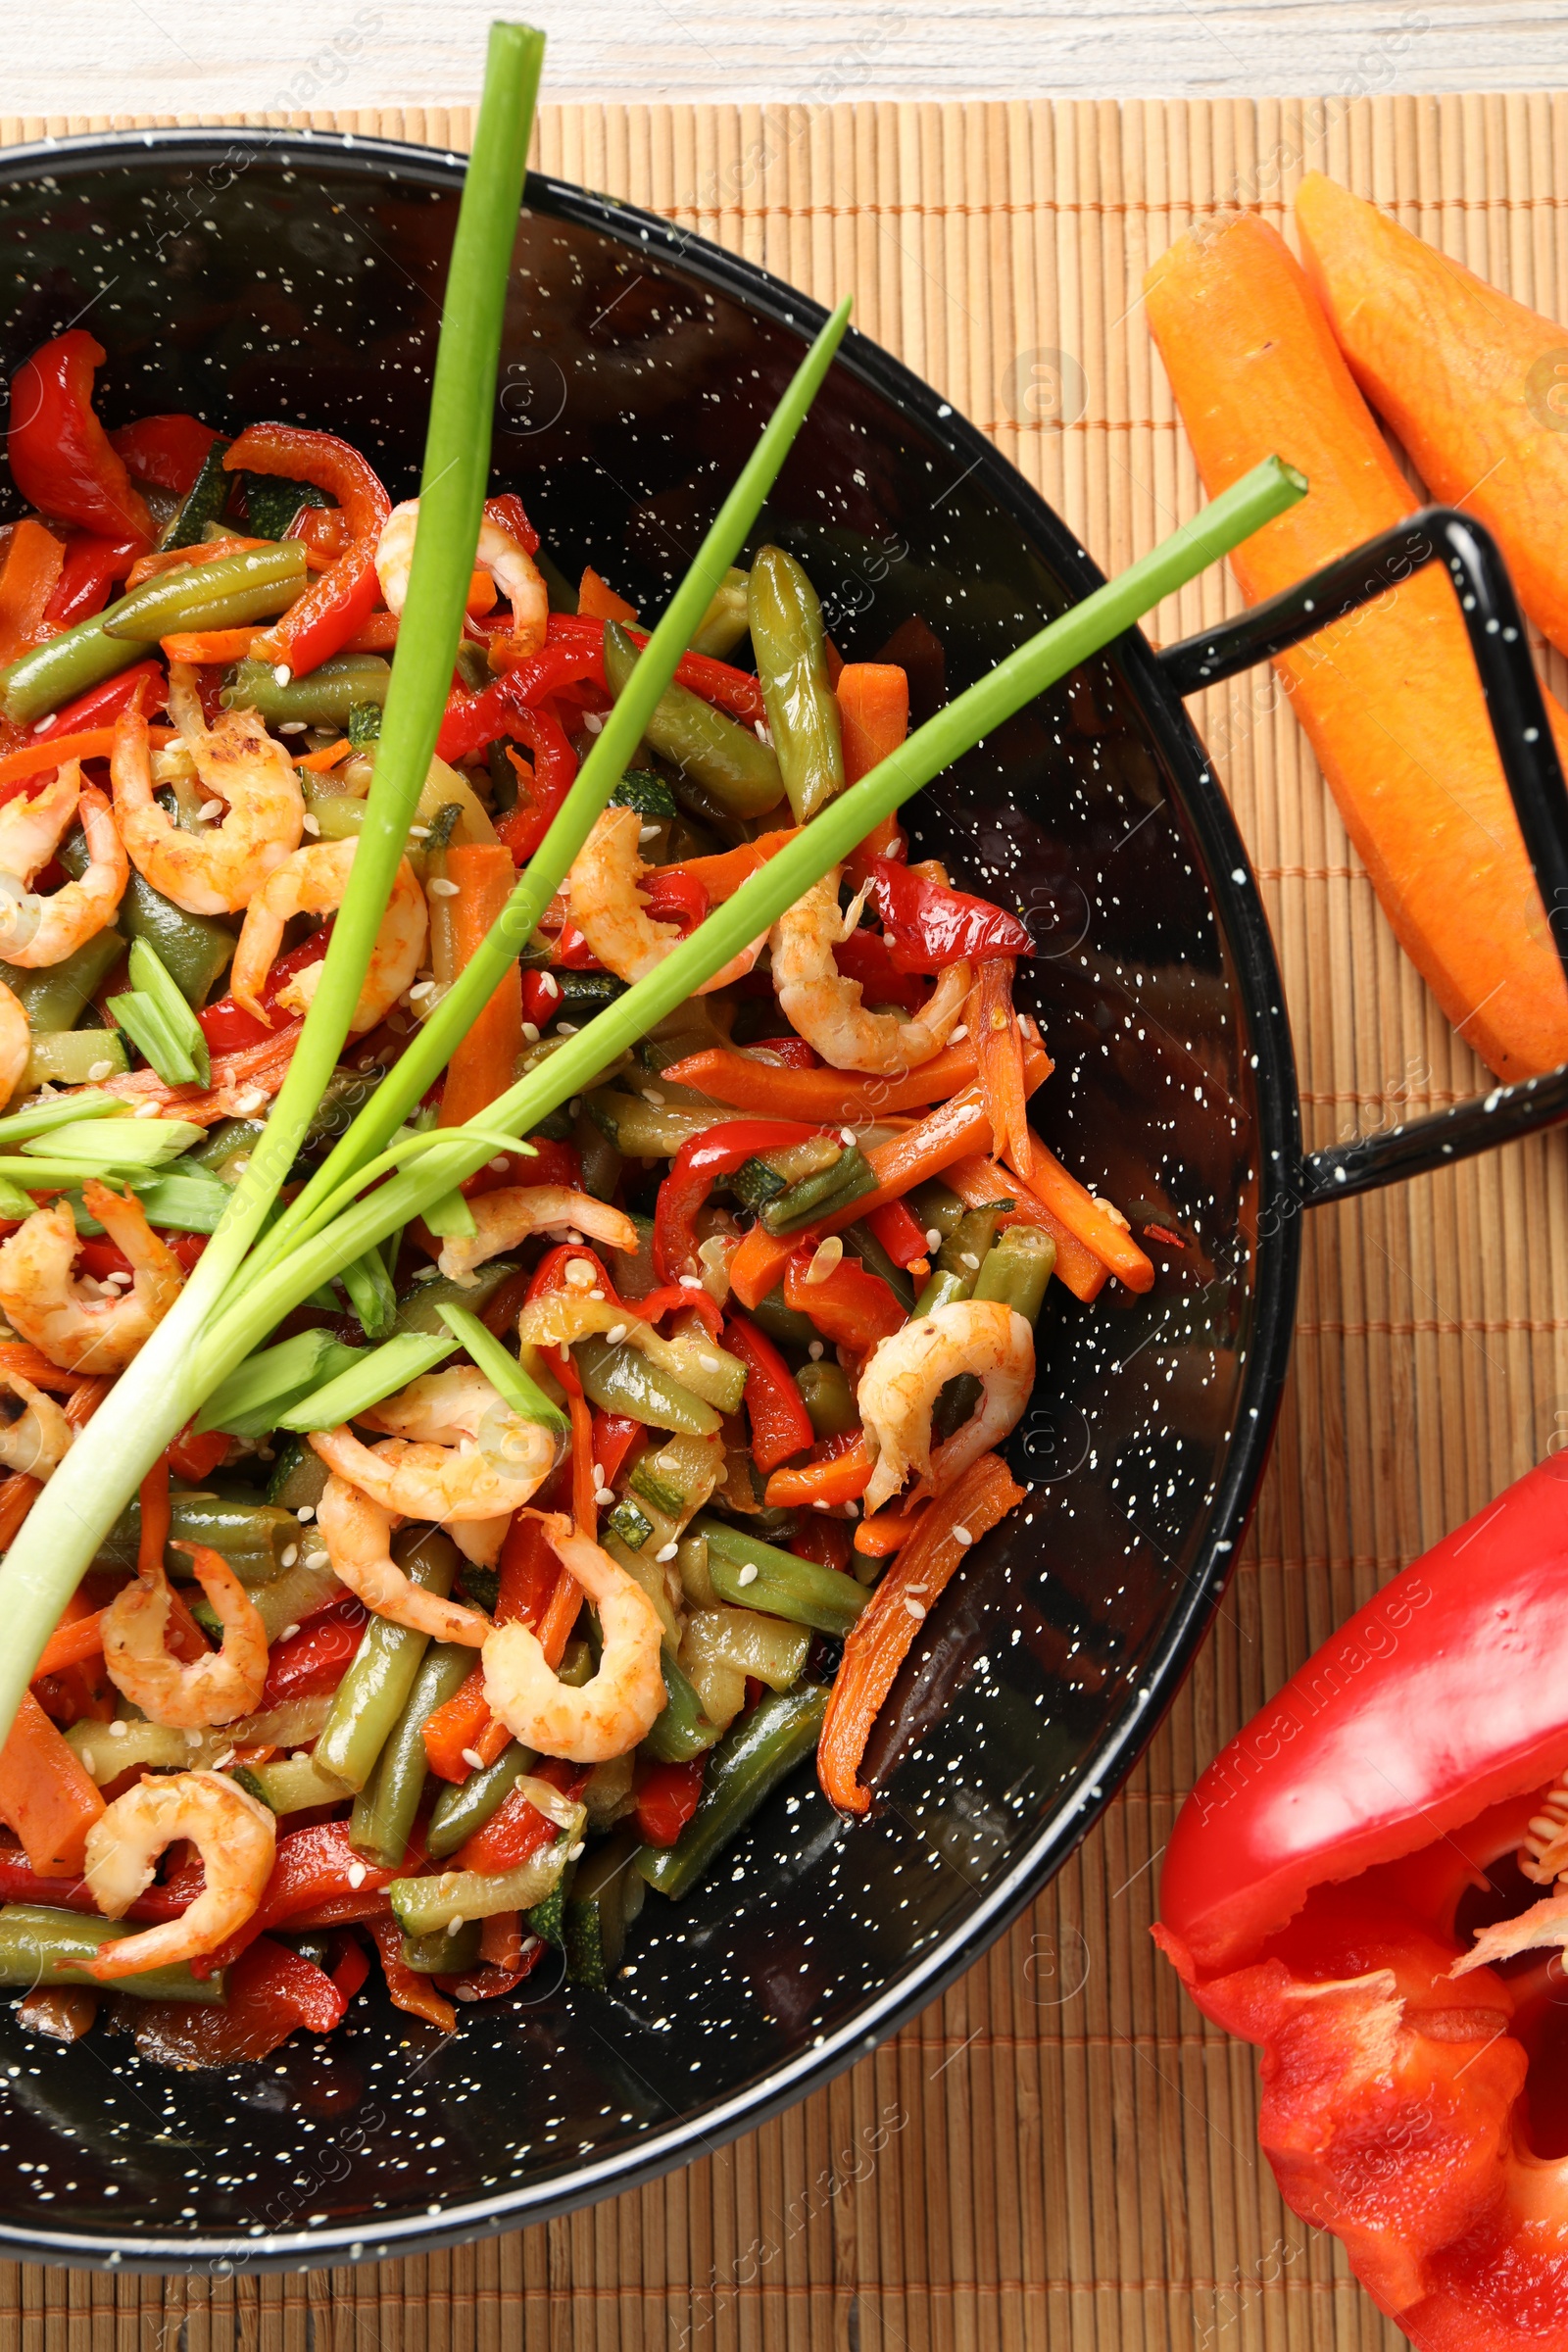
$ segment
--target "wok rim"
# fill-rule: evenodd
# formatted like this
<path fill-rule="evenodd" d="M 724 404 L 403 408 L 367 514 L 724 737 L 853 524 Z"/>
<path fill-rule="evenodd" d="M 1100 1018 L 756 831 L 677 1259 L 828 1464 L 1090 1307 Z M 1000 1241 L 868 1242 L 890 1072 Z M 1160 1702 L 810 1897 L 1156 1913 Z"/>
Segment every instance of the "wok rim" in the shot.
<path fill-rule="evenodd" d="M 1299 1094 L 1282 975 L 1248 852 L 1200 738 L 1140 628 L 1111 648 L 1174 783 L 1174 800 L 1202 852 L 1215 922 L 1234 964 L 1241 1048 L 1250 1058 L 1256 1102 L 1257 1212 L 1247 1360 L 1197 1563 L 1145 1663 L 1142 1680 L 1083 1760 L 1066 1794 L 957 1928 L 943 1931 L 848 2023 L 730 2096 L 651 2131 L 633 2149 L 564 2168 L 535 2183 L 368 2228 L 342 2225 L 270 2233 L 195 2232 L 105 2243 L 120 2217 L 106 2210 L 104 2236 L 0 2217 L 0 2248 L 16 2257 L 133 2273 L 208 2268 L 214 2275 L 399 2258 L 438 2250 L 489 2232 L 531 2226 L 634 2187 L 720 2147 L 816 2090 L 879 2046 L 976 1962 L 1057 1872 L 1106 1809 L 1173 1701 L 1225 1591 L 1266 1468 L 1293 1337 L 1300 1252 L 1300 1202 L 1291 1180 L 1301 1151 Z M 448 188 L 461 187 L 467 158 L 453 151 L 333 129 L 191 126 L 97 133 L 20 145 L 0 153 L 0 185 L 43 178 L 59 164 L 213 161 L 241 147 L 296 170 L 328 153 L 336 168 Z M 949 445 L 965 478 L 977 478 L 1062 579 L 1086 596 L 1105 579 L 1064 521 L 989 439 L 934 388 L 852 325 L 835 362 Z M 530 171 L 523 207 L 660 253 L 722 295 L 808 340 L 829 316 L 822 305 L 757 265 L 634 205 Z"/>

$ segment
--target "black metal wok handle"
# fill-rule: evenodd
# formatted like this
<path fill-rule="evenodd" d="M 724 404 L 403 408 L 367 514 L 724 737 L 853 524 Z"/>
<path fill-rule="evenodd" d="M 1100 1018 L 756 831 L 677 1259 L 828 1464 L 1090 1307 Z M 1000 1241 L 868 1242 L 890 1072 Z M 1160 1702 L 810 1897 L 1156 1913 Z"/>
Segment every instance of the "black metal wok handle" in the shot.
<path fill-rule="evenodd" d="M 1510 578 L 1495 543 L 1486 528 L 1456 510 L 1431 506 L 1235 620 L 1167 648 L 1158 658 L 1165 676 L 1180 697 L 1222 681 L 1336 622 L 1436 561 L 1445 563 L 1465 622 L 1498 754 L 1556 949 L 1568 975 L 1568 794 Z M 1485 1097 L 1356 1141 L 1306 1154 L 1290 1180 L 1303 1207 L 1398 1181 L 1568 1119 L 1568 1064 L 1538 1078 L 1495 1087 Z"/>

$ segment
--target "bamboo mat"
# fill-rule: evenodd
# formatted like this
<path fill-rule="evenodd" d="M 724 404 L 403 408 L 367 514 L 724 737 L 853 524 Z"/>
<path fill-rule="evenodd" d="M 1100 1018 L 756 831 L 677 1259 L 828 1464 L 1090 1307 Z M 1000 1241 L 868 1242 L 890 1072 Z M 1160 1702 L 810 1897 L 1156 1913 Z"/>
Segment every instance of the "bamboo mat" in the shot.
<path fill-rule="evenodd" d="M 894 2043 L 803 2107 L 690 2171 L 543 2229 L 424 2261 L 233 2283 L 104 2278 L 0 2265 L 0 2328 L 26 2352 L 746 2352 L 808 2346 L 834 2352 L 1366 2352 L 1402 2341 L 1358 2292 L 1333 2243 L 1288 2215 L 1254 2147 L 1255 2059 L 1203 2025 L 1149 1944 L 1159 1854 L 1181 1796 L 1216 1746 L 1376 1585 L 1568 1434 L 1568 1140 L 1562 1134 L 1310 1219 L 1294 1371 L 1258 1517 L 1212 1639 L 1131 1785 L 1025 1921 Z M 546 170 L 666 213 L 829 301 L 852 288 L 858 319 L 985 428 L 1112 569 L 1196 509 L 1199 485 L 1138 307 L 1142 270 L 1195 214 L 1240 202 L 1281 223 L 1300 170 L 1321 166 L 1516 295 L 1568 321 L 1568 98 L 1485 96 L 1228 103 L 545 110 L 536 158 Z M 1267 675 L 1213 693 L 1200 715 L 1255 860 L 1286 970 L 1311 1141 L 1320 1143 L 1470 1094 L 1481 1076 L 1399 957 L 1309 759 Z M 431 111 L 337 117 L 338 126 L 463 148 L 468 114 Z M 1164 639 L 1217 618 L 1233 592 L 1210 578 L 1156 617 Z M 0 142 L 113 126 L 65 119 L 0 122 Z"/>

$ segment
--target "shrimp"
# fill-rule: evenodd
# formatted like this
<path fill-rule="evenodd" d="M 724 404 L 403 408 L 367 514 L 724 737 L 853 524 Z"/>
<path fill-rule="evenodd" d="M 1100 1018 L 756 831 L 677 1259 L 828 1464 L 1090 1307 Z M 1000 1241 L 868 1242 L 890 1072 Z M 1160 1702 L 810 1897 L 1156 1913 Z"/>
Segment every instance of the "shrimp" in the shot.
<path fill-rule="evenodd" d="M 489 1520 L 511 1512 L 528 1499 L 556 1465 L 557 1446 L 549 1431 L 513 1411 L 477 1368 L 466 1367 L 421 1377 L 363 1416 L 365 1423 L 388 1433 L 382 1444 L 368 1448 L 346 1427 L 312 1433 L 311 1445 L 331 1470 L 358 1487 L 389 1513 L 444 1523 Z"/>
<path fill-rule="evenodd" d="M 73 1441 L 74 1431 L 62 1407 L 15 1371 L 0 1373 L 0 1391 L 9 1390 L 24 1408 L 15 1421 L 0 1426 L 0 1463 L 44 1482 L 55 1472 Z"/>
<path fill-rule="evenodd" d="M 170 710 L 188 747 L 203 787 L 226 809 L 218 823 L 192 831 L 177 826 L 155 798 L 146 720 L 138 708 L 126 709 L 117 721 L 111 762 L 115 813 L 128 858 L 151 885 L 188 912 L 210 916 L 246 908 L 270 874 L 297 848 L 304 831 L 304 801 L 294 765 L 254 710 L 225 710 L 210 729 L 205 725 L 191 668 L 176 662 L 171 666 Z"/>
<path fill-rule="evenodd" d="M 13 801 L 0 810 L 0 956 L 25 970 L 57 964 L 113 923 L 128 880 L 129 864 L 106 796 L 92 787 L 81 788 L 79 761 L 71 760 L 32 801 Z M 90 858 L 84 873 L 46 897 L 35 896 L 27 886 L 49 858 L 78 807 Z"/>
<path fill-rule="evenodd" d="M 86 1373 L 122 1372 L 178 1298 L 184 1278 L 177 1259 L 148 1223 L 140 1202 L 131 1195 L 121 1196 L 93 1178 L 81 1188 L 87 1213 L 102 1225 L 135 1269 L 130 1292 L 94 1294 L 73 1278 L 73 1264 L 79 1245 L 70 1203 L 62 1199 L 33 1212 L 0 1248 L 0 1306 L 15 1330 L 64 1369 Z"/>
<path fill-rule="evenodd" d="M 869 1515 L 899 1491 L 911 1466 L 936 1494 L 952 1485 L 958 1474 L 1015 1426 L 1027 1404 L 1035 1377 L 1034 1334 L 1026 1319 L 1001 1301 L 955 1301 L 909 1321 L 876 1348 L 858 1385 L 858 1403 L 876 1463 L 863 1504 Z M 972 1418 L 932 1453 L 931 1416 L 938 1395 L 949 1381 L 964 1373 L 979 1379 L 983 1395 Z"/>
<path fill-rule="evenodd" d="M 298 913 L 326 913 L 341 905 L 358 848 L 357 839 L 311 845 L 296 851 L 272 870 L 248 906 L 232 966 L 230 985 L 233 1000 L 259 1020 L 271 1024 L 259 995 L 281 946 L 286 923 Z M 407 858 L 401 859 L 349 1031 L 361 1034 L 380 1022 L 416 976 L 426 944 L 428 921 L 424 897 Z M 276 1004 L 287 1011 L 306 1012 L 320 981 L 321 964 L 308 965 L 278 991 Z"/>
<path fill-rule="evenodd" d="M 180 1963 L 213 1951 L 254 1915 L 272 1870 L 276 1847 L 275 1816 L 226 1776 L 206 1770 L 148 1778 L 114 1800 L 86 1835 L 84 1876 L 101 1913 L 118 1921 L 150 1886 L 158 1857 L 174 1841 L 185 1838 L 196 1845 L 204 1866 L 204 1888 L 178 1917 L 126 1938 L 106 1942 L 87 1968 L 103 1983 Z"/>
<path fill-rule="evenodd" d="M 597 1673 L 581 1688 L 566 1688 L 557 1680 L 533 1632 L 516 1620 L 492 1630 L 482 1649 L 485 1701 L 518 1740 L 538 1750 L 575 1762 L 597 1764 L 626 1754 L 645 1738 L 666 1702 L 661 1660 L 662 1629 L 658 1612 L 636 1583 L 590 1538 L 575 1533 L 564 1514 L 540 1513 L 540 1520 L 552 1548 L 596 1605 L 603 1633 L 603 1649 Z"/>
<path fill-rule="evenodd" d="M 14 1095 L 24 1079 L 31 1052 L 30 1026 L 25 1008 L 8 986 L 0 981 L 0 1105 Z"/>
<path fill-rule="evenodd" d="M 336 1577 L 377 1616 L 439 1640 L 480 1647 L 491 1631 L 491 1621 L 483 1614 L 415 1586 L 390 1554 L 390 1538 L 398 1518 L 343 1476 L 330 1476 L 318 1508 L 318 1521 Z"/>
<path fill-rule="evenodd" d="M 949 966 L 941 975 L 935 993 L 919 1013 L 907 1019 L 864 1009 L 861 984 L 843 977 L 834 966 L 833 950 L 846 937 L 838 902 L 841 869 L 836 867 L 787 910 L 772 930 L 772 969 L 779 1005 L 792 1026 L 833 1067 L 893 1076 L 923 1063 L 943 1048 L 956 1024 L 972 982 L 967 961 Z"/>
<path fill-rule="evenodd" d="M 603 810 L 568 874 L 569 915 L 600 961 L 618 977 L 630 982 L 641 978 L 662 961 L 681 937 L 675 926 L 655 921 L 638 896 L 638 885 L 650 870 L 637 856 L 642 818 L 634 808 L 612 808 Z M 729 985 L 753 969 L 769 935 L 764 931 L 694 992 L 701 996 Z"/>
<path fill-rule="evenodd" d="M 542 650 L 546 639 L 549 612 L 548 587 L 531 554 L 486 506 L 474 560 L 476 569 L 486 572 L 513 608 L 513 633 L 507 652 L 517 660 Z M 406 601 L 420 501 L 416 497 L 394 508 L 380 533 L 375 556 L 376 572 L 386 606 L 393 614 L 401 614 Z"/>
<path fill-rule="evenodd" d="M 584 1194 L 560 1185 L 505 1188 L 474 1198 L 470 1203 L 477 1231 L 472 1237 L 454 1236 L 445 1241 L 437 1262 L 441 1274 L 468 1288 L 477 1279 L 473 1270 L 503 1250 L 514 1248 L 526 1235 L 545 1230 L 572 1228 L 612 1249 L 634 1254 L 638 1247 L 637 1229 L 626 1213 Z"/>
<path fill-rule="evenodd" d="M 105 1610 L 102 1622 L 105 1667 L 114 1686 L 153 1723 L 193 1731 L 231 1722 L 256 1710 L 267 1676 L 270 1652 L 264 1620 L 230 1567 L 218 1552 L 204 1545 L 180 1545 L 192 1555 L 197 1579 L 223 1628 L 222 1648 L 187 1663 L 172 1656 L 164 1648 L 172 1596 L 162 1564 L 121 1591 Z"/>

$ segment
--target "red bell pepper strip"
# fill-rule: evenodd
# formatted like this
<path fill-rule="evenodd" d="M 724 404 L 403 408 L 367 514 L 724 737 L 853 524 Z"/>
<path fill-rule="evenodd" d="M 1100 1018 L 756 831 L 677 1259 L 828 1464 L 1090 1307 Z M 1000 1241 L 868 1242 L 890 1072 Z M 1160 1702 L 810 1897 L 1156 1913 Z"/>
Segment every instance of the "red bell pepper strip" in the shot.
<path fill-rule="evenodd" d="M 456 1870 L 497 1873 L 514 1870 L 561 1835 L 556 1824 L 537 1808 L 522 1789 L 513 1788 L 494 1816 L 459 1848 L 449 1867 Z M 551 1758 L 540 1764 L 534 1776 L 574 1801 L 588 1778 L 587 1768 Z"/>
<path fill-rule="evenodd" d="M 8 456 L 13 480 L 22 497 L 49 517 L 114 539 L 133 538 L 148 546 L 157 534 L 149 510 L 133 486 L 123 460 L 115 452 L 92 407 L 93 377 L 107 354 L 85 329 L 74 328 L 33 352 L 12 378 Z"/>
<path fill-rule="evenodd" d="M 351 1596 L 321 1610 L 295 1634 L 272 1644 L 259 1709 L 280 1706 L 284 1701 L 334 1691 L 359 1648 L 368 1617 L 363 1605 Z"/>
<path fill-rule="evenodd" d="M 1337 1632 L 1207 1768 L 1180 1815 L 1165 1859 L 1157 1938 L 1204 2014 L 1264 2050 L 1260 2139 L 1292 2207 L 1339 2235 L 1367 2290 L 1418 2345 L 1442 2352 L 1518 2352 L 1562 2341 L 1562 2279 L 1568 2259 L 1559 1999 L 1566 1901 L 1540 1847 L 1563 1817 L 1557 1789 L 1568 1758 L 1568 1461 L 1551 1457 L 1404 1571 Z"/>
<path fill-rule="evenodd" d="M 402 1957 L 403 1933 L 400 1924 L 390 1916 L 366 1922 L 381 1960 L 388 1993 L 395 2006 L 421 2019 L 445 2033 L 456 2032 L 456 2012 L 429 1976 L 410 1968 Z"/>
<path fill-rule="evenodd" d="M 510 852 L 515 866 L 522 867 L 534 855 L 574 782 L 579 763 L 553 701 L 546 698 L 535 709 L 518 711 L 508 728 L 533 755 L 531 770 L 513 758 L 518 777 L 518 803 L 497 822 L 497 835 Z"/>
<path fill-rule="evenodd" d="M 786 1304 L 808 1316 L 823 1337 L 858 1353 L 867 1353 L 878 1342 L 904 1327 L 905 1310 L 888 1283 L 851 1256 L 843 1256 L 824 1279 L 808 1280 L 817 1245 L 808 1244 L 796 1248 L 784 1269 L 783 1283 Z"/>
<path fill-rule="evenodd" d="M 30 1903 L 93 1914 L 99 1909 L 85 1878 L 64 1879 L 35 1871 L 18 1848 L 0 1849 L 0 1903 Z M 131 1905 L 124 1916 L 134 1924 L 158 1924 L 179 1916 L 200 1888 L 199 1882 L 177 1883 L 152 1884 Z"/>
<path fill-rule="evenodd" d="M 322 1970 L 291 1948 L 265 1937 L 254 1942 L 229 1968 L 223 2002 L 208 2004 L 147 2003 L 139 2011 L 166 2062 L 186 2067 L 227 2067 L 262 2060 L 283 2044 L 300 2028 L 318 2035 L 331 2033 L 347 2010 L 349 1995 Z"/>
<path fill-rule="evenodd" d="M 702 1792 L 706 1757 L 699 1756 L 689 1761 L 651 1765 L 636 1789 L 635 1818 L 639 1834 L 646 1843 L 661 1847 L 673 1846 L 695 1811 Z"/>
<path fill-rule="evenodd" d="M 65 552 L 61 540 L 30 515 L 18 522 L 10 534 L 0 574 L 0 664 L 8 664 L 42 640 L 47 610 L 61 575 Z"/>
<path fill-rule="evenodd" d="M 870 1004 L 897 1004 L 911 1012 L 918 1010 L 931 994 L 928 979 L 922 974 L 897 965 L 885 939 L 874 931 L 860 927 L 832 949 L 837 972 L 861 986 L 863 1002 Z"/>
<path fill-rule="evenodd" d="M 519 543 L 529 555 L 536 555 L 541 544 L 539 533 L 530 522 L 520 498 L 514 493 L 502 493 L 485 500 L 484 517 L 497 523 Z"/>
<path fill-rule="evenodd" d="M 697 1268 L 695 1220 L 717 1177 L 735 1173 L 747 1160 L 760 1153 L 809 1140 L 816 1131 L 790 1120 L 749 1119 L 722 1123 L 683 1142 L 657 1197 L 653 1250 L 655 1266 L 663 1284 Z"/>
<path fill-rule="evenodd" d="M 210 1476 L 222 1461 L 230 1443 L 227 1433 L 217 1431 L 194 1435 L 189 1422 L 168 1448 L 171 1468 L 176 1476 L 198 1483 Z"/>
<path fill-rule="evenodd" d="M 61 572 L 47 604 L 45 621 L 50 632 L 63 630 L 103 611 L 115 583 L 124 579 L 143 551 L 144 542 L 129 538 L 111 539 L 91 534 L 73 534 L 66 543 Z"/>
<path fill-rule="evenodd" d="M 641 1434 L 643 1425 L 627 1416 L 610 1414 L 596 1409 L 593 1416 L 592 1433 L 592 1452 L 601 1487 L 611 1488 L 632 1446 Z"/>
<path fill-rule="evenodd" d="M 713 658 L 687 652 L 676 666 L 675 682 L 749 724 L 766 721 L 765 704 L 759 678 Z M 573 637 L 603 647 L 604 620 L 601 616 L 551 614 L 550 636 Z M 648 631 L 631 626 L 626 631 L 640 650 L 648 642 Z"/>
<path fill-rule="evenodd" d="M 854 1539 L 858 1523 L 813 1511 L 804 1515 L 801 1525 L 789 1540 L 788 1548 L 796 1557 L 842 1571 L 849 1567 L 854 1547 Z"/>
<path fill-rule="evenodd" d="M 677 924 L 682 938 L 687 937 L 707 917 L 710 903 L 706 889 L 700 879 L 688 870 L 672 866 L 651 870 L 640 885 L 651 918 L 660 922 Z"/>
<path fill-rule="evenodd" d="M 895 1200 L 874 1211 L 866 1222 L 875 1239 L 898 1266 L 908 1268 L 927 1259 L 928 1250 L 924 1230 L 902 1200 Z"/>
<path fill-rule="evenodd" d="M 395 1877 L 415 1874 L 423 1864 L 422 1846 L 417 1832 L 399 1867 L 383 1869 L 366 1862 L 349 1843 L 349 1824 L 345 1819 L 317 1823 L 286 1834 L 277 1840 L 273 1866 L 256 1912 L 221 1947 L 192 1964 L 198 1974 L 206 1974 L 237 1957 L 262 1934 L 309 1915 L 315 1917 L 328 1902 L 378 1896 Z"/>
<path fill-rule="evenodd" d="M 219 437 L 215 430 L 188 414 L 176 413 L 147 416 L 109 433 L 110 446 L 121 457 L 132 476 L 184 499 L 196 482 L 214 441 Z"/>
<path fill-rule="evenodd" d="M 344 514 L 351 537 L 345 552 L 256 643 L 261 657 L 288 667 L 295 676 L 307 674 L 343 648 L 375 605 L 379 592 L 374 561 L 378 538 L 390 513 L 390 501 L 377 475 L 356 449 L 336 436 L 275 422 L 246 427 L 222 459 L 225 470 L 241 469 L 312 483 L 333 495 Z"/>
<path fill-rule="evenodd" d="M 725 1347 L 747 1366 L 745 1400 L 751 1430 L 753 1458 L 760 1469 L 768 1474 L 796 1454 L 808 1450 L 814 1442 L 814 1432 L 800 1392 L 786 1362 L 775 1346 L 750 1318 L 734 1312 L 725 1328 Z"/>
<path fill-rule="evenodd" d="M 713 1340 L 719 1340 L 722 1331 L 723 1315 L 716 1301 L 703 1286 L 689 1288 L 679 1282 L 658 1288 L 632 1303 L 637 1314 L 649 1323 L 656 1323 L 668 1313 L 684 1310 L 695 1312 L 705 1324 Z"/>
<path fill-rule="evenodd" d="M 122 710 L 139 702 L 140 709 L 165 709 L 168 689 L 164 666 L 154 658 L 136 663 L 89 691 L 54 714 L 45 725 L 37 729 L 31 740 L 39 746 L 65 737 L 111 727 Z"/>
<path fill-rule="evenodd" d="M 872 860 L 867 877 L 869 901 L 882 920 L 895 969 L 910 972 L 936 973 L 955 963 L 987 956 L 1032 956 L 1034 947 L 1028 930 L 1015 915 L 984 899 L 956 891 L 918 874 L 887 857 Z"/>
<path fill-rule="evenodd" d="M 275 1026 L 268 1027 L 227 994 L 198 1011 L 196 1016 L 212 1054 L 222 1054 L 261 1045 L 278 1035 Z M 298 972 L 325 958 L 334 918 L 329 918 L 297 947 L 276 958 L 260 991 L 263 1007 L 272 1013 L 280 991 Z"/>
<path fill-rule="evenodd" d="M 523 738 L 524 715 L 570 684 L 587 679 L 604 686 L 602 646 L 576 639 L 548 643 L 541 653 L 530 656 L 489 687 L 474 695 L 455 688 L 449 698 L 437 744 L 437 755 L 449 764 L 469 758 L 505 736 Z"/>

